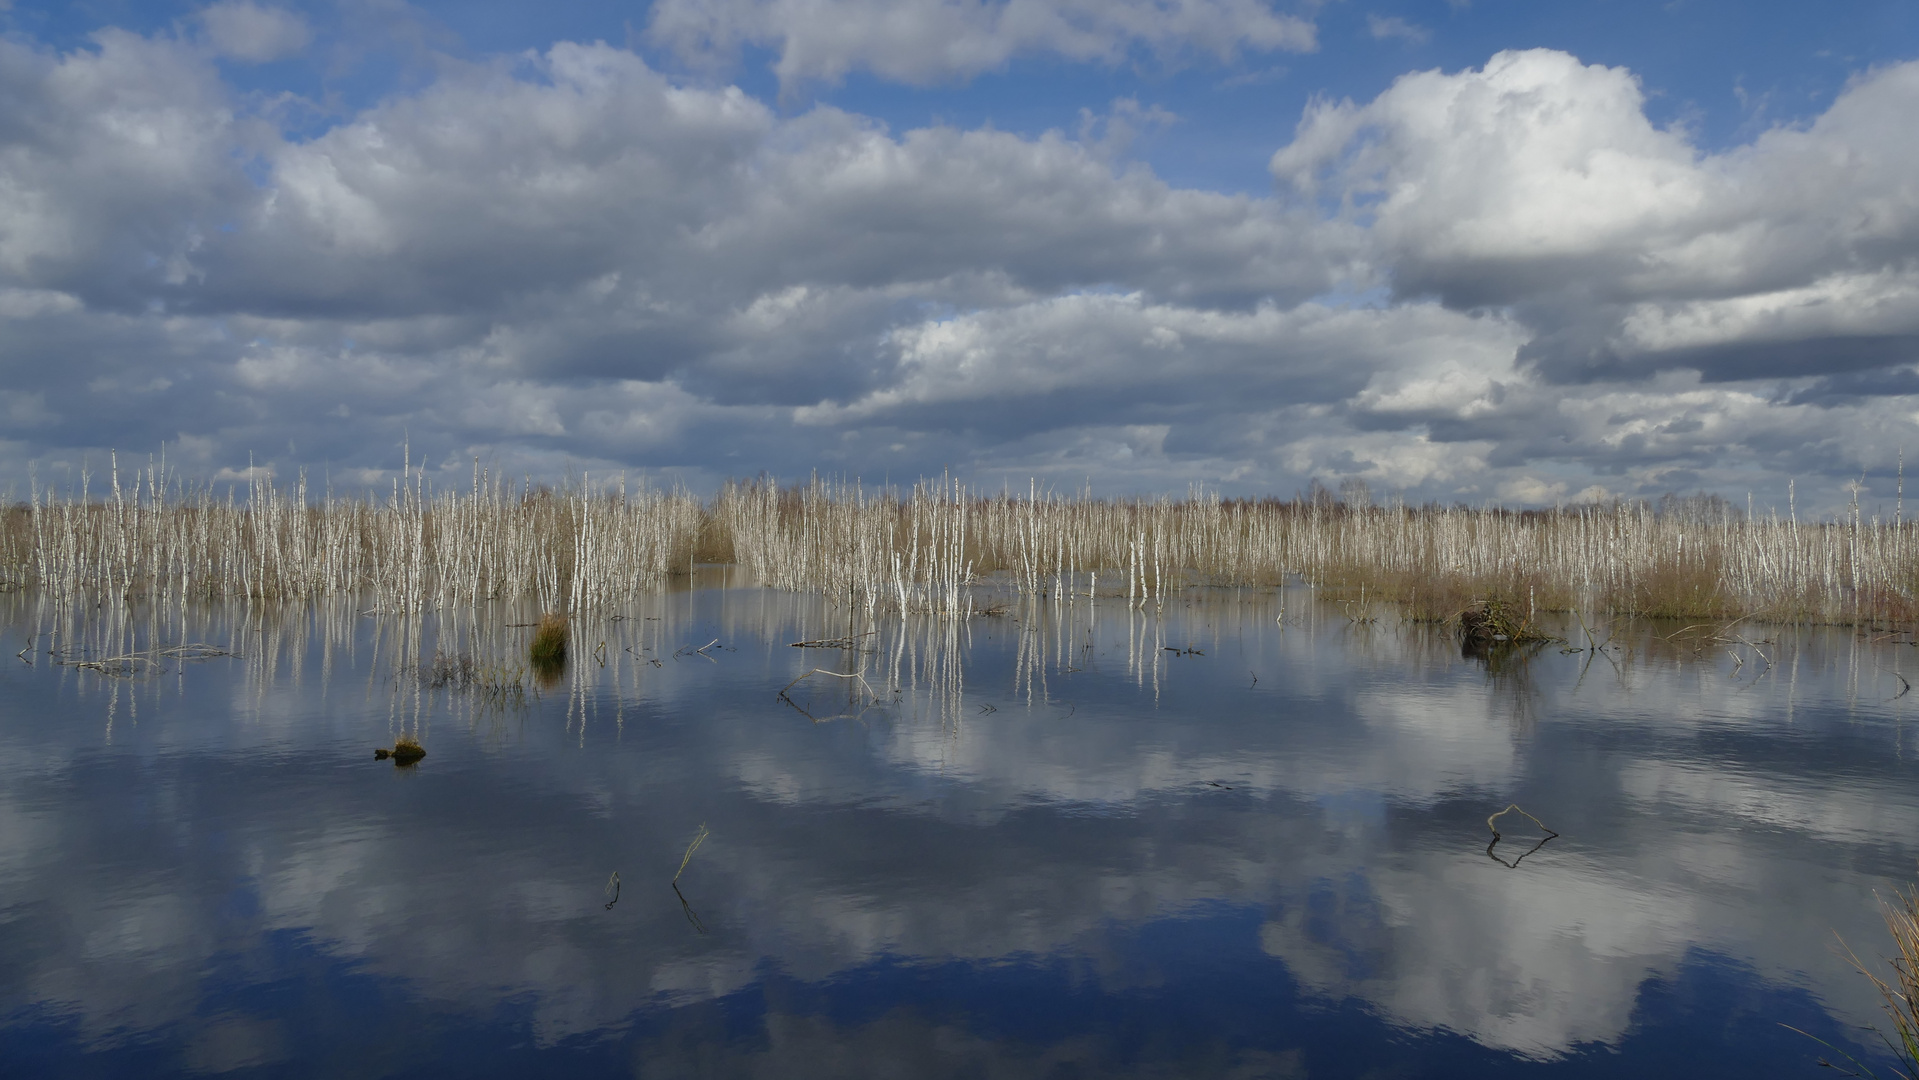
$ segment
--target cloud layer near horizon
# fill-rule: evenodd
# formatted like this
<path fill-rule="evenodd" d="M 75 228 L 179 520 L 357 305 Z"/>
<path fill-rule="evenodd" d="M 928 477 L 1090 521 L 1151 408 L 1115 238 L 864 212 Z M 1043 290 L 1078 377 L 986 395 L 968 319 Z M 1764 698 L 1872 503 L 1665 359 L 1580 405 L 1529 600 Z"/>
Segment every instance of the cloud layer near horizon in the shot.
<path fill-rule="evenodd" d="M 1175 187 L 1093 139 L 935 126 L 899 132 L 826 105 L 787 118 L 739 88 L 675 80 L 624 48 L 569 43 L 480 65 L 445 61 L 430 82 L 296 138 L 278 106 L 234 89 L 221 64 L 262 62 L 305 46 L 307 28 L 285 13 L 234 2 L 207 9 L 196 32 L 148 38 L 109 29 L 69 54 L 0 39 L 0 469 L 22 495 L 29 461 L 49 475 L 87 455 L 161 447 L 192 474 L 328 463 L 336 480 L 375 480 L 398 467 L 403 441 L 432 468 L 463 469 L 476 456 L 515 474 L 646 467 L 707 484 L 724 475 L 819 470 L 901 479 L 948 468 L 988 484 L 1030 476 L 1113 493 L 1217 485 L 1232 493 L 1289 493 L 1310 478 L 1357 478 L 1419 498 L 1541 502 L 1701 488 L 1777 501 L 1789 476 L 1830 504 L 1847 478 L 1890 473 L 1919 406 L 1919 190 L 1907 119 L 1919 104 L 1919 62 L 1866 72 L 1818 119 L 1716 154 L 1649 120 L 1634 75 L 1551 51 L 1500 52 L 1476 70 L 1406 74 L 1370 102 L 1318 101 L 1271 157 L 1275 194 L 1260 198 Z M 827 56 L 786 35 L 781 77 L 824 78 L 885 64 L 851 46 Z M 1111 30 L 1112 41 L 1207 52 L 1204 26 L 1159 42 Z M 1140 107 L 1119 102 L 1106 126 L 1123 128 Z M 1301 35 L 1258 42 L 1261 48 L 1310 48 Z M 688 50 L 728 45 L 710 26 Z"/>

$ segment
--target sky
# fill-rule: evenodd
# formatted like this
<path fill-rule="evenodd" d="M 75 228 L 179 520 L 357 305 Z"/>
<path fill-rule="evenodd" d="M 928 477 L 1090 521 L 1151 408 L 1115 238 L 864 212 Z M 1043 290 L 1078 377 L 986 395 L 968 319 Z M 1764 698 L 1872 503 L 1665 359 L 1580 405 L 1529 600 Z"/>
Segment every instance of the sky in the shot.
<path fill-rule="evenodd" d="M 707 492 L 726 477 L 829 475 L 882 484 L 947 473 L 984 488 L 1289 497 L 1314 480 L 1422 501 L 1527 506 L 1705 491 L 1804 512 L 1892 511 L 1901 457 L 1919 438 L 1919 4 L 1470 0 L 662 0 L 654 3 L 350 0 L 311 3 L 0 0 L 0 490 L 13 495 L 162 455 L 186 477 L 230 481 L 265 472 L 351 490 L 387 485 L 406 462 L 449 485 L 482 468 L 518 478 L 645 476 Z"/>

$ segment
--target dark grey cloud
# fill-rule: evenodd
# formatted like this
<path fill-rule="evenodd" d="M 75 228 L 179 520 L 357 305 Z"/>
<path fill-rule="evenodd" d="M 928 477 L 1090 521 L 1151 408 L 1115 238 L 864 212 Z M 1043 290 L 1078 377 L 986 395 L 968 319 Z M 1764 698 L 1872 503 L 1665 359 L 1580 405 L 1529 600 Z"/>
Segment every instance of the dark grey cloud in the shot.
<path fill-rule="evenodd" d="M 1808 385 L 1791 393 L 1786 402 L 1793 405 L 1812 404 L 1827 406 L 1856 403 L 1862 400 L 1879 397 L 1919 395 L 1919 372 L 1909 366 L 1824 377 L 1814 380 Z"/>

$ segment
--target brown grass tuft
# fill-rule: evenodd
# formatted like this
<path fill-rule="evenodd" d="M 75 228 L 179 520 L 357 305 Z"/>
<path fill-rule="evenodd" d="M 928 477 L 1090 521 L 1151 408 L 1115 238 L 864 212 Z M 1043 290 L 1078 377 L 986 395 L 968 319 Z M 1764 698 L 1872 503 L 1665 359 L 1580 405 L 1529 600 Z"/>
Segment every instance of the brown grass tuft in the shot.
<path fill-rule="evenodd" d="M 1456 614 L 1461 634 L 1468 644 L 1486 648 L 1496 643 L 1519 643 L 1551 640 L 1550 636 L 1538 630 L 1536 626 L 1511 605 L 1499 600 L 1476 600 Z"/>
<path fill-rule="evenodd" d="M 1891 1021 L 1893 1034 L 1879 1033 L 1899 1063 L 1901 1074 L 1909 1078 L 1919 1078 L 1919 886 L 1895 891 L 1893 902 L 1882 901 L 1882 912 L 1898 953 L 1888 961 L 1893 976 L 1889 983 L 1841 942 L 1846 956 L 1859 972 L 1871 981 L 1881 996 L 1883 1010 Z"/>

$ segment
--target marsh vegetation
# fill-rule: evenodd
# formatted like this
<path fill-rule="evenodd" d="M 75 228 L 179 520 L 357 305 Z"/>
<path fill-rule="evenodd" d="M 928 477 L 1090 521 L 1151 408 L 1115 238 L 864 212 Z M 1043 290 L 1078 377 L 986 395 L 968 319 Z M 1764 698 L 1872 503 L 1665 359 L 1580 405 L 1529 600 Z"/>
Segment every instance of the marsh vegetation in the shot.
<path fill-rule="evenodd" d="M 1884 1014 L 1890 1023 L 1890 1034 L 1883 1027 L 1875 1030 L 1903 1080 L 1919 1080 L 1919 886 L 1910 885 L 1894 890 L 1892 900 L 1881 899 L 1881 909 L 1895 952 L 1882 966 L 1865 961 L 1840 937 L 1839 949 L 1855 969 L 1869 981 L 1880 997 Z M 1877 1078 L 1880 1074 L 1851 1054 L 1814 1037 L 1844 1060 L 1843 1066 L 1822 1058 L 1818 1064 L 1854 1076 Z M 1884 978 L 1879 971 L 1888 969 L 1892 978 Z"/>
<path fill-rule="evenodd" d="M 383 497 L 345 497 L 263 479 L 221 493 L 150 465 L 126 484 L 117 469 L 60 493 L 38 487 L 0 518 L 0 581 L 62 595 L 128 599 L 368 597 L 373 610 L 398 613 L 499 599 L 531 600 L 543 611 L 578 612 L 617 605 L 701 564 L 728 564 L 758 584 L 816 594 L 860 612 L 963 615 L 992 609 L 996 597 L 1099 597 L 1154 604 L 1189 586 L 1259 586 L 1300 579 L 1347 605 L 1397 604 L 1414 620 L 1449 620 L 1475 609 L 1530 624 L 1541 611 L 1579 611 L 1704 619 L 1855 623 L 1910 622 L 1919 580 L 1919 532 L 1900 515 L 1884 521 L 1854 506 L 1842 517 L 1809 522 L 1793 511 L 1755 513 L 1711 496 L 1517 511 L 1489 507 L 1384 505 L 1318 491 L 1290 500 L 1096 498 L 1087 492 L 983 493 L 951 480 L 923 481 L 906 490 L 820 480 L 786 488 L 769 481 L 728 483 L 713 497 L 589 477 L 559 489 L 512 483 L 478 468 L 464 488 L 436 488 L 416 469 Z"/>

